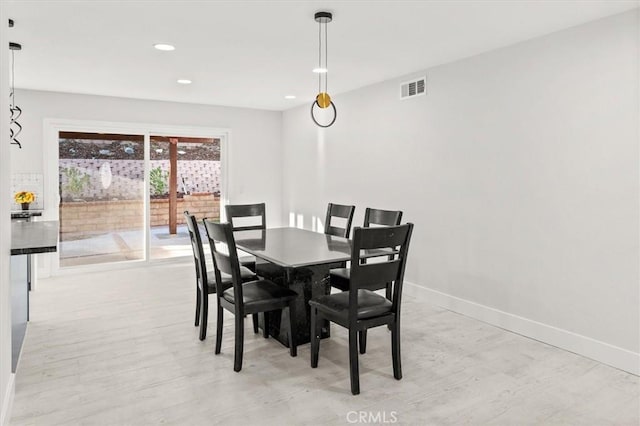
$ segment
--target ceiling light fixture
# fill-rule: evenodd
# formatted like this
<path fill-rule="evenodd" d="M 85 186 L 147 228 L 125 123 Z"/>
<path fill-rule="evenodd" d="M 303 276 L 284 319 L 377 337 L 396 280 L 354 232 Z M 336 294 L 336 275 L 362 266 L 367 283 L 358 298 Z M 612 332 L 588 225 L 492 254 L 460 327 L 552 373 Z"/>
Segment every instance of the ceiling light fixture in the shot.
<path fill-rule="evenodd" d="M 178 78 L 177 83 L 185 85 L 188 85 L 192 83 L 192 81 L 188 79 L 179 79 Z"/>
<path fill-rule="evenodd" d="M 169 44 L 159 43 L 158 44 L 154 44 L 154 46 L 153 47 L 158 50 L 165 51 L 171 51 L 175 50 L 175 46 Z"/>
<path fill-rule="evenodd" d="M 10 94 L 9 92 L 10 106 L 10 122 L 9 126 L 10 138 L 10 144 L 17 145 L 21 150 L 22 146 L 17 137 L 22 132 L 22 125 L 17 121 L 22 113 L 22 109 L 15 104 L 15 78 L 14 73 L 15 63 L 14 52 L 22 49 L 21 43 L 9 42 L 9 48 L 11 51 Z M 10 18 L 7 23 L 11 29 L 14 25 L 14 21 Z"/>
<path fill-rule="evenodd" d="M 287 95 L 283 97 L 286 99 L 291 100 L 296 99 L 296 96 L 294 95 Z"/>
<path fill-rule="evenodd" d="M 323 11 L 315 13 L 314 18 L 319 25 L 319 40 L 318 67 L 312 70 L 318 74 L 318 94 L 311 106 L 311 115 L 312 119 L 317 126 L 325 128 L 329 127 L 335 123 L 337 116 L 337 110 L 328 92 L 328 75 L 327 71 L 328 67 L 328 49 L 327 24 L 332 21 L 332 13 Z M 333 109 L 333 118 L 326 124 L 322 124 L 317 120 L 315 112 L 316 107 L 323 109 L 330 107 Z M 324 33 L 324 53 L 323 50 L 323 31 Z"/>

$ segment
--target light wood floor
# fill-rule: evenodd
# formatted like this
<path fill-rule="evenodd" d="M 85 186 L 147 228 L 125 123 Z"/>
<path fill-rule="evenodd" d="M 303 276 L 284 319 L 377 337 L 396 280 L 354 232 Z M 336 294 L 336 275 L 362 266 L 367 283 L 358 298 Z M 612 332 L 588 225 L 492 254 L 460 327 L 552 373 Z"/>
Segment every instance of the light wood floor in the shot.
<path fill-rule="evenodd" d="M 403 306 L 402 346 L 404 379 L 397 381 L 392 376 L 389 332 L 383 326 L 369 332 L 368 353 L 360 357 L 361 396 L 350 395 L 346 331 L 334 325 L 331 339 L 321 341 L 319 369 L 309 368 L 309 344 L 298 347 L 298 358 L 291 358 L 287 350 L 275 341 L 254 335 L 247 320 L 243 371 L 233 373 L 233 317 L 226 317 L 222 355 L 213 355 L 215 315 L 210 315 L 209 337 L 200 343 L 194 323 L 194 264 L 188 263 L 40 280 L 37 292 L 32 293 L 31 320 L 16 379 L 16 390 L 11 425 L 46 425 L 63 424 L 128 425 L 165 424 L 188 425 L 230 424 L 291 425 L 350 424 L 360 419 L 375 423 L 430 425 L 524 425 L 528 424 L 607 425 L 639 425 L 640 410 L 639 377 L 407 297 Z"/>

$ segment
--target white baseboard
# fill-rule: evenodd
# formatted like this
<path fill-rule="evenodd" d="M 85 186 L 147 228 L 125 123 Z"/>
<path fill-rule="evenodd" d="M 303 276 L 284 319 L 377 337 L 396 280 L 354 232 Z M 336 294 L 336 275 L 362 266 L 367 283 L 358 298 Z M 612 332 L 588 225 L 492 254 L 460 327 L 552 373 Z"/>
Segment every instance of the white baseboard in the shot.
<path fill-rule="evenodd" d="M 405 294 L 458 313 L 557 347 L 578 354 L 636 375 L 640 375 L 640 354 L 566 330 L 549 325 L 460 298 L 412 283 L 405 281 Z"/>
<path fill-rule="evenodd" d="M 3 403 L 0 414 L 0 426 L 5 426 L 9 424 L 15 391 L 15 374 L 10 374 L 9 380 Z"/>

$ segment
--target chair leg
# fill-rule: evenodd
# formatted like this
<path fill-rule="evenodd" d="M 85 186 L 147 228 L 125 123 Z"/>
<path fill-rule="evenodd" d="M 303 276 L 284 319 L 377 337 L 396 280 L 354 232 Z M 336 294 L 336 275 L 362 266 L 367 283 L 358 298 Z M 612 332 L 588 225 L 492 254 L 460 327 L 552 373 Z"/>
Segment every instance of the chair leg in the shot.
<path fill-rule="evenodd" d="M 196 301 L 195 322 L 196 328 L 199 324 L 200 317 L 201 301 L 201 294 L 200 290 L 198 286 L 196 286 Z"/>
<path fill-rule="evenodd" d="M 295 317 L 295 309 L 294 305 L 295 301 L 292 301 L 289 305 L 289 325 L 288 329 L 289 337 L 289 341 L 290 353 L 291 357 L 297 357 L 297 345 L 295 332 L 296 330 L 294 325 Z"/>
<path fill-rule="evenodd" d="M 264 323 L 263 336 L 265 339 L 269 337 L 269 315 L 268 311 L 263 313 Z"/>
<path fill-rule="evenodd" d="M 392 300 L 392 284 L 390 281 L 386 286 L 386 297 L 388 300 Z M 390 330 L 392 329 L 391 324 L 388 324 L 387 326 L 388 330 Z"/>
<path fill-rule="evenodd" d="M 401 361 L 400 338 L 400 325 L 398 320 L 393 323 L 391 332 L 392 344 L 392 351 L 393 369 L 394 377 L 398 380 L 402 379 Z"/>
<path fill-rule="evenodd" d="M 252 314 L 253 328 L 254 333 L 257 334 L 259 331 L 258 326 L 259 328 L 258 321 L 258 314 L 256 313 L 254 314 Z"/>
<path fill-rule="evenodd" d="M 223 326 L 224 310 L 220 303 L 220 299 L 216 296 L 217 304 L 217 326 L 216 335 L 215 354 L 219 354 L 221 351 L 221 344 L 222 340 Z"/>
<path fill-rule="evenodd" d="M 360 393 L 359 378 L 358 351 L 358 331 L 350 329 L 349 332 L 349 349 L 350 369 L 350 373 L 351 391 L 354 396 Z"/>
<path fill-rule="evenodd" d="M 366 352 L 367 334 L 367 330 L 365 329 L 360 331 L 359 332 L 359 344 L 360 354 L 365 354 Z"/>
<path fill-rule="evenodd" d="M 311 309 L 310 323 L 311 345 L 311 368 L 317 368 L 318 364 L 319 352 L 319 346 L 320 328 L 318 326 L 321 322 L 317 315 L 317 308 L 312 306 Z"/>
<path fill-rule="evenodd" d="M 202 341 L 206 339 L 207 328 L 208 318 L 208 295 L 201 295 L 201 311 L 200 328 L 200 332 L 199 339 Z"/>
<path fill-rule="evenodd" d="M 243 351 L 244 329 L 244 316 L 240 315 L 235 315 L 235 340 L 234 363 L 234 371 L 237 372 L 241 371 L 242 367 Z"/>

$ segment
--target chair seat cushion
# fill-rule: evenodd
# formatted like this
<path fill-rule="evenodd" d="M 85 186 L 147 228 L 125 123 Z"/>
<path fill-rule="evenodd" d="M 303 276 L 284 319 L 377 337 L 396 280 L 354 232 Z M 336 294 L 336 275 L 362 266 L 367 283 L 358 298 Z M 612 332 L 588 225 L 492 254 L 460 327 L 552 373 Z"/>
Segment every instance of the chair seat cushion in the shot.
<path fill-rule="evenodd" d="M 243 256 L 238 259 L 241 266 L 249 269 L 254 272 L 255 272 L 256 266 L 256 258 L 253 256 Z"/>
<path fill-rule="evenodd" d="M 245 267 L 241 266 L 240 269 L 241 280 L 244 282 L 247 281 L 251 281 L 255 279 L 257 277 L 255 273 L 249 269 Z M 221 278 L 223 282 L 230 282 L 230 284 L 232 280 L 232 276 L 223 272 L 221 272 Z"/>
<path fill-rule="evenodd" d="M 369 290 L 363 289 L 358 289 L 358 319 L 365 319 L 386 314 L 391 312 L 392 304 L 387 298 Z M 309 303 L 320 310 L 346 319 L 348 315 L 349 305 L 349 290 L 344 292 L 327 295 L 312 299 Z"/>
<path fill-rule="evenodd" d="M 245 308 L 250 308 L 254 305 L 267 305 L 272 304 L 276 305 L 280 302 L 287 302 L 296 298 L 299 295 L 294 291 L 276 284 L 271 281 L 265 280 L 257 280 L 242 284 L 243 298 Z M 230 303 L 235 303 L 235 296 L 233 287 L 223 291 L 222 297 Z M 275 306 L 273 309 L 277 309 Z"/>
<path fill-rule="evenodd" d="M 240 272 L 241 278 L 243 282 L 254 280 L 258 277 L 250 269 L 240 266 Z M 212 270 L 207 272 L 208 284 L 209 289 L 209 293 L 215 293 L 216 286 L 215 277 L 215 272 Z M 222 285 L 224 289 L 232 287 L 232 279 L 231 275 L 221 272 Z"/>
<path fill-rule="evenodd" d="M 350 268 L 338 268 L 330 270 L 330 285 L 343 291 L 349 290 L 350 278 Z"/>

